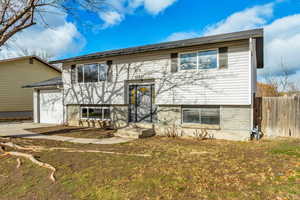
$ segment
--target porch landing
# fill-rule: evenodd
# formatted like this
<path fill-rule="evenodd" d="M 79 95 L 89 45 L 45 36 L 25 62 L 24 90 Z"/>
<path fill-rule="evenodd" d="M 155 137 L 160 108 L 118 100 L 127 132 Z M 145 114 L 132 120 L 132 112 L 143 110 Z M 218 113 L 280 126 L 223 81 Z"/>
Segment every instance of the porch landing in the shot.
<path fill-rule="evenodd" d="M 125 128 L 119 129 L 115 135 L 115 136 L 123 138 L 137 139 L 141 138 L 145 138 L 150 137 L 155 135 L 155 133 L 153 129 L 136 127 L 127 127 Z"/>

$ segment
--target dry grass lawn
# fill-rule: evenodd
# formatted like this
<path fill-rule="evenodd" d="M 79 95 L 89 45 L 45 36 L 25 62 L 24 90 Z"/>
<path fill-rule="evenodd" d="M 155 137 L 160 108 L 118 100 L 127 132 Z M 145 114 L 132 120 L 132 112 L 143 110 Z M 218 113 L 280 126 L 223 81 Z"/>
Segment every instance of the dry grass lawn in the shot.
<path fill-rule="evenodd" d="M 87 200 L 92 199 L 109 200 L 128 199 L 132 200 L 157 199 L 183 199 L 210 199 L 214 200 L 219 199 L 245 199 L 249 200 L 300 199 L 300 140 L 293 139 L 271 140 L 263 140 L 259 142 L 235 142 L 212 140 L 205 141 L 186 139 L 154 137 L 149 139 L 137 140 L 129 143 L 116 145 L 81 145 L 51 141 L 41 140 L 13 139 L 12 141 L 23 146 L 30 145 L 35 145 L 51 147 L 72 147 L 70 148 L 110 151 L 134 154 L 151 154 L 151 157 L 144 157 L 106 154 L 98 153 L 70 153 L 59 151 L 47 151 L 39 153 L 31 153 L 37 158 L 52 165 L 57 168 L 56 178 L 57 182 L 53 183 L 48 179 L 49 170 L 37 166 L 26 160 L 22 159 L 22 164 L 20 168 L 16 168 L 17 163 L 15 157 L 0 157 L 0 199 L 7 200 L 29 200 L 38 199 L 73 200 L 80 199 Z"/>

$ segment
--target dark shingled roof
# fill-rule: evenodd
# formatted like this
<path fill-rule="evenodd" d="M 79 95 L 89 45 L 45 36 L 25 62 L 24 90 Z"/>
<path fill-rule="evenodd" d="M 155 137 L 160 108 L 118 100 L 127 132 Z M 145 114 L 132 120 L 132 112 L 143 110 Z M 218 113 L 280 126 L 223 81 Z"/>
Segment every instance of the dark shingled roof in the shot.
<path fill-rule="evenodd" d="M 113 56 L 126 55 L 139 53 L 155 51 L 162 50 L 172 49 L 184 47 L 194 46 L 198 45 L 215 43 L 222 42 L 241 40 L 251 38 L 263 38 L 263 29 L 255 29 L 251 30 L 244 31 L 231 33 L 208 36 L 196 38 L 162 43 L 149 45 L 135 47 L 120 49 L 116 50 L 106 51 L 90 54 L 70 58 L 49 62 L 52 63 L 59 63 L 79 61 L 93 59 L 103 58 Z"/>
<path fill-rule="evenodd" d="M 23 88 L 31 88 L 40 87 L 55 86 L 59 86 L 63 85 L 62 78 L 63 77 L 55 77 L 57 78 L 53 78 L 45 81 L 34 83 L 27 85 L 23 86 Z"/>

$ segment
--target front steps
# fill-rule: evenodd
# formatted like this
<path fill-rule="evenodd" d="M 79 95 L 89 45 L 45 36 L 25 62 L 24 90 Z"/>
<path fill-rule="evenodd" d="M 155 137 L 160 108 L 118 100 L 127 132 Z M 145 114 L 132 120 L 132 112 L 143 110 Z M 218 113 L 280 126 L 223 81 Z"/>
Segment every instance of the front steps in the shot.
<path fill-rule="evenodd" d="M 129 127 L 123 128 L 118 130 L 116 134 L 115 132 L 115 136 L 125 138 L 137 139 L 151 137 L 155 135 L 155 133 L 153 129 L 151 128 L 143 128 L 135 126 L 131 126 Z"/>

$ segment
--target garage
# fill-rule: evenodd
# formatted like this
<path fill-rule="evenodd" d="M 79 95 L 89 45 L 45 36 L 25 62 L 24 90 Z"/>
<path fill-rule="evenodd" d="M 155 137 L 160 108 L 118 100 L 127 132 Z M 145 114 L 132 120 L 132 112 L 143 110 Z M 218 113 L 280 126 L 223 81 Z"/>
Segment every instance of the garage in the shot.
<path fill-rule="evenodd" d="M 36 83 L 33 83 L 29 85 L 23 86 L 23 88 L 33 89 L 33 95 L 34 103 L 33 108 L 34 121 L 35 123 L 58 124 L 64 124 L 64 117 L 63 94 L 63 85 L 61 77 L 57 77 L 48 80 Z"/>
<path fill-rule="evenodd" d="M 40 123 L 55 124 L 62 124 L 63 122 L 63 103 L 62 92 L 59 90 L 40 90 L 39 95 L 39 101 L 40 119 Z"/>

